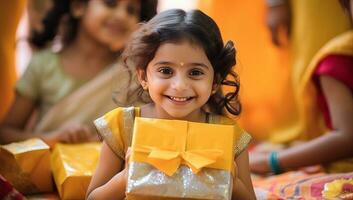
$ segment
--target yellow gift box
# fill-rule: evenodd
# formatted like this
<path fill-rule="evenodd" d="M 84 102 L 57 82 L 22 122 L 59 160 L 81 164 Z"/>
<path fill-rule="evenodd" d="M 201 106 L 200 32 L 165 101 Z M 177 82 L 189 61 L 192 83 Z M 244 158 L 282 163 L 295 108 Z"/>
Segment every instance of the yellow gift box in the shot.
<path fill-rule="evenodd" d="M 0 145 L 0 174 L 6 178 L 18 191 L 24 194 L 33 194 L 41 192 L 49 192 L 53 190 L 53 185 L 51 177 L 50 164 L 50 150 L 49 146 L 39 139 L 32 139 L 21 142 L 8 144 L 9 145 Z"/>
<path fill-rule="evenodd" d="M 51 164 L 55 182 L 61 199 L 85 199 L 85 195 L 92 176 L 96 168 L 98 161 L 101 147 L 101 143 L 85 143 L 83 144 L 59 144 L 55 145 L 54 149 L 51 156 Z"/>
<path fill-rule="evenodd" d="M 132 144 L 132 149 L 129 166 L 127 189 L 127 199 L 231 199 L 232 187 L 232 171 L 234 164 L 235 139 L 234 126 L 230 125 L 222 125 L 190 122 L 177 120 L 168 120 L 144 118 L 135 118 L 134 130 Z"/>

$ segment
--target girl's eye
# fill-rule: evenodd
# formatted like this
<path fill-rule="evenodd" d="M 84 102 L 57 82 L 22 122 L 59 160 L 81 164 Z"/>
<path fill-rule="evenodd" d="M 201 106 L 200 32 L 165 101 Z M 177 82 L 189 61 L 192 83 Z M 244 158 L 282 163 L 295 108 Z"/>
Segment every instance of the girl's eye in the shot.
<path fill-rule="evenodd" d="M 130 3 L 128 3 L 125 9 L 126 9 L 127 13 L 130 15 L 134 15 L 138 16 L 139 14 L 139 10 L 136 4 Z M 114 8 L 118 6 L 119 0 L 103 0 L 104 4 L 108 7 L 110 8 Z"/>
<path fill-rule="evenodd" d="M 158 71 L 159 72 L 163 74 L 164 75 L 172 75 L 173 72 L 172 69 L 171 69 L 167 67 L 161 67 L 163 68 L 159 68 Z"/>
<path fill-rule="evenodd" d="M 138 16 L 139 15 L 137 6 L 133 4 L 128 4 L 127 8 L 125 9 L 127 9 L 127 13 L 131 15 L 135 15 Z"/>
<path fill-rule="evenodd" d="M 204 74 L 205 73 L 200 70 L 193 69 L 195 70 L 191 70 L 189 74 L 191 76 L 200 76 Z"/>

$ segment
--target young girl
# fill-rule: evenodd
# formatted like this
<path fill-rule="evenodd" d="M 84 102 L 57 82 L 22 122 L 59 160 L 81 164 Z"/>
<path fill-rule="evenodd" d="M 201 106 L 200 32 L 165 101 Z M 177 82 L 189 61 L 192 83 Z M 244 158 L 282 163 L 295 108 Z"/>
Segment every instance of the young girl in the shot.
<path fill-rule="evenodd" d="M 108 113 L 103 117 L 95 121 L 96 126 L 104 140 L 100 160 L 96 172 L 92 178 L 87 194 L 88 199 L 124 199 L 127 179 L 127 164 L 128 156 L 127 149 L 131 145 L 132 127 L 135 117 L 140 117 L 164 119 L 174 119 L 208 123 L 229 124 L 235 125 L 234 121 L 224 116 L 226 112 L 236 116 L 240 114 L 240 103 L 238 99 L 239 84 L 236 74 L 231 70 L 235 63 L 235 48 L 231 41 L 224 45 L 217 24 L 209 17 L 198 10 L 186 12 L 182 10 L 176 9 L 166 11 L 161 13 L 142 26 L 132 37 L 123 54 L 123 59 L 128 67 L 137 67 L 137 74 L 142 87 L 151 96 L 153 103 L 140 107 L 118 108 Z M 247 147 L 250 137 L 247 133 L 243 132 L 240 139 L 236 146 L 236 157 L 235 162 L 238 169 L 237 175 L 234 179 L 233 199 L 255 199 L 249 172 Z M 234 91 L 224 94 L 221 89 L 222 85 L 235 86 Z M 227 80 L 226 77 L 233 77 L 235 81 Z"/>
<path fill-rule="evenodd" d="M 34 55 L 25 73 L 16 86 L 16 97 L 12 106 L 0 128 L 0 143 L 8 143 L 35 137 L 40 137 L 50 145 L 59 142 L 75 143 L 90 140 L 94 128 L 89 126 L 95 118 L 115 107 L 111 97 L 113 85 L 117 84 L 120 89 L 114 99 L 121 105 L 128 105 L 137 104 L 141 101 L 137 97 L 138 81 L 133 81 L 134 77 L 126 68 L 115 64 L 121 50 L 124 46 L 127 39 L 136 28 L 139 21 L 148 21 L 156 12 L 156 0 L 54 0 L 52 9 L 43 20 L 43 31 L 33 33 L 32 43 L 39 47 L 43 47 L 57 35 L 58 28 L 63 42 L 63 48 L 58 53 L 48 49 L 42 50 Z M 38 115 L 38 122 L 35 123 L 34 130 L 28 131 L 25 128 L 36 110 Z M 117 81 L 112 82 L 112 77 L 116 77 Z"/>

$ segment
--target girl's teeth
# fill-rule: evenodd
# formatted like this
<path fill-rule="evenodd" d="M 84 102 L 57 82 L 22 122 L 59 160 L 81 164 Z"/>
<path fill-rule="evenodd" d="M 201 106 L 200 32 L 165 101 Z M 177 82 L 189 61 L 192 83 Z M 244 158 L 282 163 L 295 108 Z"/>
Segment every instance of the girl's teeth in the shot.
<path fill-rule="evenodd" d="M 177 101 L 185 101 L 189 98 L 183 97 L 171 97 L 172 100 Z"/>

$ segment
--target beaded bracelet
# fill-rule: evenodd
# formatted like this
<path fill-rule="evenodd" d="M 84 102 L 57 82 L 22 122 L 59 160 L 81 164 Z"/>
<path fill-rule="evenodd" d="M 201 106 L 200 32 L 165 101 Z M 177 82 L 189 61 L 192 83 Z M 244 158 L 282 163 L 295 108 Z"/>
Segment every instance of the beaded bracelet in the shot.
<path fill-rule="evenodd" d="M 269 156 L 269 165 L 271 169 L 271 171 L 275 174 L 280 174 L 282 172 L 281 168 L 279 164 L 278 157 L 278 153 L 276 151 L 272 151 Z"/>

